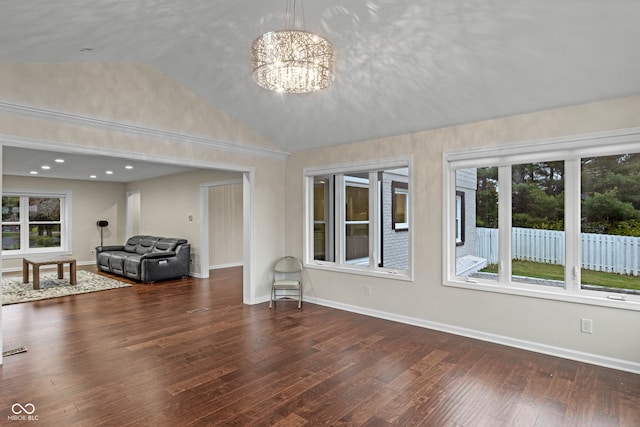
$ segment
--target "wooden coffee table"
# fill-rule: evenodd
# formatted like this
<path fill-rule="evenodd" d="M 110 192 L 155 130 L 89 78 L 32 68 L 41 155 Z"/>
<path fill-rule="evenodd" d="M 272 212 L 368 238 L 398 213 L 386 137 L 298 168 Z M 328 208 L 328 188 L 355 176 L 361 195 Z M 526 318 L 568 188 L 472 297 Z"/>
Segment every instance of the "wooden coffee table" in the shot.
<path fill-rule="evenodd" d="M 63 278 L 63 274 L 64 264 L 69 263 L 70 281 L 71 285 L 76 285 L 76 260 L 72 258 L 64 256 L 31 256 L 33 257 L 23 258 L 23 283 L 29 283 L 29 264 L 32 264 L 33 274 L 33 290 L 40 290 L 40 278 L 39 274 L 40 266 L 47 265 L 57 265 L 58 275 L 59 280 Z"/>

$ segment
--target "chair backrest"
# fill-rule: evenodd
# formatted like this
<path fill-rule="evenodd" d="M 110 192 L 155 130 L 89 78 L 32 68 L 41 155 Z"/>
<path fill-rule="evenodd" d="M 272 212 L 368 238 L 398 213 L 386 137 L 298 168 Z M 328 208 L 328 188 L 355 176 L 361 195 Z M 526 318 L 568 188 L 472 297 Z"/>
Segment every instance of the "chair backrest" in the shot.
<path fill-rule="evenodd" d="M 292 278 L 296 277 L 299 281 L 302 270 L 302 263 L 298 258 L 290 256 L 280 258 L 273 267 L 273 279 Z"/>

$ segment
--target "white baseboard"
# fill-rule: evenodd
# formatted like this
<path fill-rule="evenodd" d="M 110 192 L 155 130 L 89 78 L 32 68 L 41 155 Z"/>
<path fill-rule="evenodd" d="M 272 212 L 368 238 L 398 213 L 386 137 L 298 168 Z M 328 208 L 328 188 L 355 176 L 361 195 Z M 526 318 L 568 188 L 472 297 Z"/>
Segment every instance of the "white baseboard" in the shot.
<path fill-rule="evenodd" d="M 220 269 L 235 267 L 243 266 L 243 262 L 241 260 L 240 262 L 230 263 L 213 265 L 209 266 L 209 270 L 213 270 Z"/>
<path fill-rule="evenodd" d="M 425 328 L 484 341 L 544 354 L 619 370 L 633 373 L 640 374 L 640 363 L 624 360 L 547 345 L 483 332 L 435 322 L 365 308 L 312 297 L 305 296 L 304 301 L 342 310 Z"/>

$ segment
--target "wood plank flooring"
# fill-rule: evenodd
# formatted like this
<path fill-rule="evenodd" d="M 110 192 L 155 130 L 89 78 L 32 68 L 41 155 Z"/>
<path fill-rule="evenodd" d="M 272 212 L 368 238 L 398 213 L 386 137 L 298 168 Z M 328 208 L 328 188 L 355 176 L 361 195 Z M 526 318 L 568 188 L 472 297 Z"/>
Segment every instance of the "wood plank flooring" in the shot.
<path fill-rule="evenodd" d="M 280 302 L 270 311 L 267 304 L 248 306 L 242 305 L 241 268 L 212 271 L 211 279 L 185 279 L 3 307 L 4 350 L 26 345 L 28 352 L 6 357 L 0 371 L 0 425 L 79 426 L 323 426 L 640 426 L 640 375 L 598 367 L 305 303 L 300 311 L 294 302 Z M 11 418 L 14 403 L 34 405 L 37 424 Z"/>

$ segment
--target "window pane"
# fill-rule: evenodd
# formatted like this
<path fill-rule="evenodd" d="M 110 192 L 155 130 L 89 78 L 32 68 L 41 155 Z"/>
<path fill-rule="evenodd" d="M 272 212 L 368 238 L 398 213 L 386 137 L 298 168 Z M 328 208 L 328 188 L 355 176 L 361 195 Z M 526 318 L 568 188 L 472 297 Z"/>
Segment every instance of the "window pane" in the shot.
<path fill-rule="evenodd" d="M 462 191 L 456 191 L 455 223 L 455 237 L 456 245 L 460 245 L 464 244 L 465 236 L 465 218 L 464 213 L 466 212 L 465 201 L 465 193 Z"/>
<path fill-rule="evenodd" d="M 20 225 L 3 225 L 2 230 L 2 250 L 20 250 Z"/>
<path fill-rule="evenodd" d="M 455 170 L 455 188 L 451 189 L 456 201 L 456 207 L 451 213 L 454 226 L 454 234 L 450 237 L 454 240 L 456 261 L 455 270 L 456 275 L 466 277 L 479 277 L 485 280 L 497 280 L 498 250 L 498 171 L 497 167 L 487 167 L 483 168 L 472 168 Z"/>
<path fill-rule="evenodd" d="M 451 213 L 454 226 L 454 233 L 451 237 L 454 241 L 456 262 L 455 275 L 466 277 L 480 277 L 484 280 L 497 280 L 498 250 L 498 169 L 494 167 L 472 168 L 455 170 L 455 187 L 450 190 L 455 198 L 456 206 Z"/>
<path fill-rule="evenodd" d="M 328 203 L 324 202 L 327 196 L 325 189 L 326 185 L 326 180 L 319 179 L 321 180 L 315 180 L 314 185 L 314 222 L 325 222 L 325 210 Z"/>
<path fill-rule="evenodd" d="M 369 241 L 368 224 L 346 224 L 346 260 L 351 263 L 362 265 L 368 265 L 369 263 L 368 253 L 369 245 Z"/>
<path fill-rule="evenodd" d="M 395 219 L 395 223 L 402 224 L 407 223 L 406 213 L 407 201 L 407 194 L 402 194 L 404 193 L 396 192 L 394 201 L 395 203 L 394 215 Z"/>
<path fill-rule="evenodd" d="M 345 175 L 345 260 L 350 263 L 361 265 L 369 265 L 369 190 L 368 173 L 358 174 Z"/>
<path fill-rule="evenodd" d="M 314 220 L 313 238 L 314 260 L 334 261 L 333 246 L 333 229 L 330 225 L 330 219 L 333 214 L 331 207 L 333 203 L 331 199 L 331 187 L 333 182 L 333 178 L 314 178 L 313 195 L 314 204 L 313 209 Z"/>
<path fill-rule="evenodd" d="M 326 231 L 326 224 L 322 223 L 314 224 L 314 260 L 327 260 L 326 247 L 325 243 L 327 238 Z"/>
<path fill-rule="evenodd" d="M 551 286 L 564 287 L 565 242 L 564 221 L 564 161 L 556 162 L 541 162 L 512 165 L 512 280 L 516 282 Z"/>
<path fill-rule="evenodd" d="M 51 198 L 29 197 L 29 221 L 60 221 L 60 198 Z"/>
<path fill-rule="evenodd" d="M 39 224 L 30 224 L 29 233 L 29 248 L 41 248 L 60 247 L 60 232 L 61 228 L 59 224 L 51 224 L 47 225 Z"/>
<path fill-rule="evenodd" d="M 581 192 L 582 196 L 581 209 L 581 288 L 589 290 L 640 294 L 640 154 L 624 154 L 612 156 L 587 158 L 581 159 Z"/>
<path fill-rule="evenodd" d="M 16 222 L 20 221 L 20 197 L 8 196 L 2 198 L 2 222 Z"/>
<path fill-rule="evenodd" d="M 346 221 L 368 221 L 369 217 L 369 194 L 368 183 L 364 184 L 355 184 L 347 182 L 346 187 L 346 210 L 345 215 Z"/>

